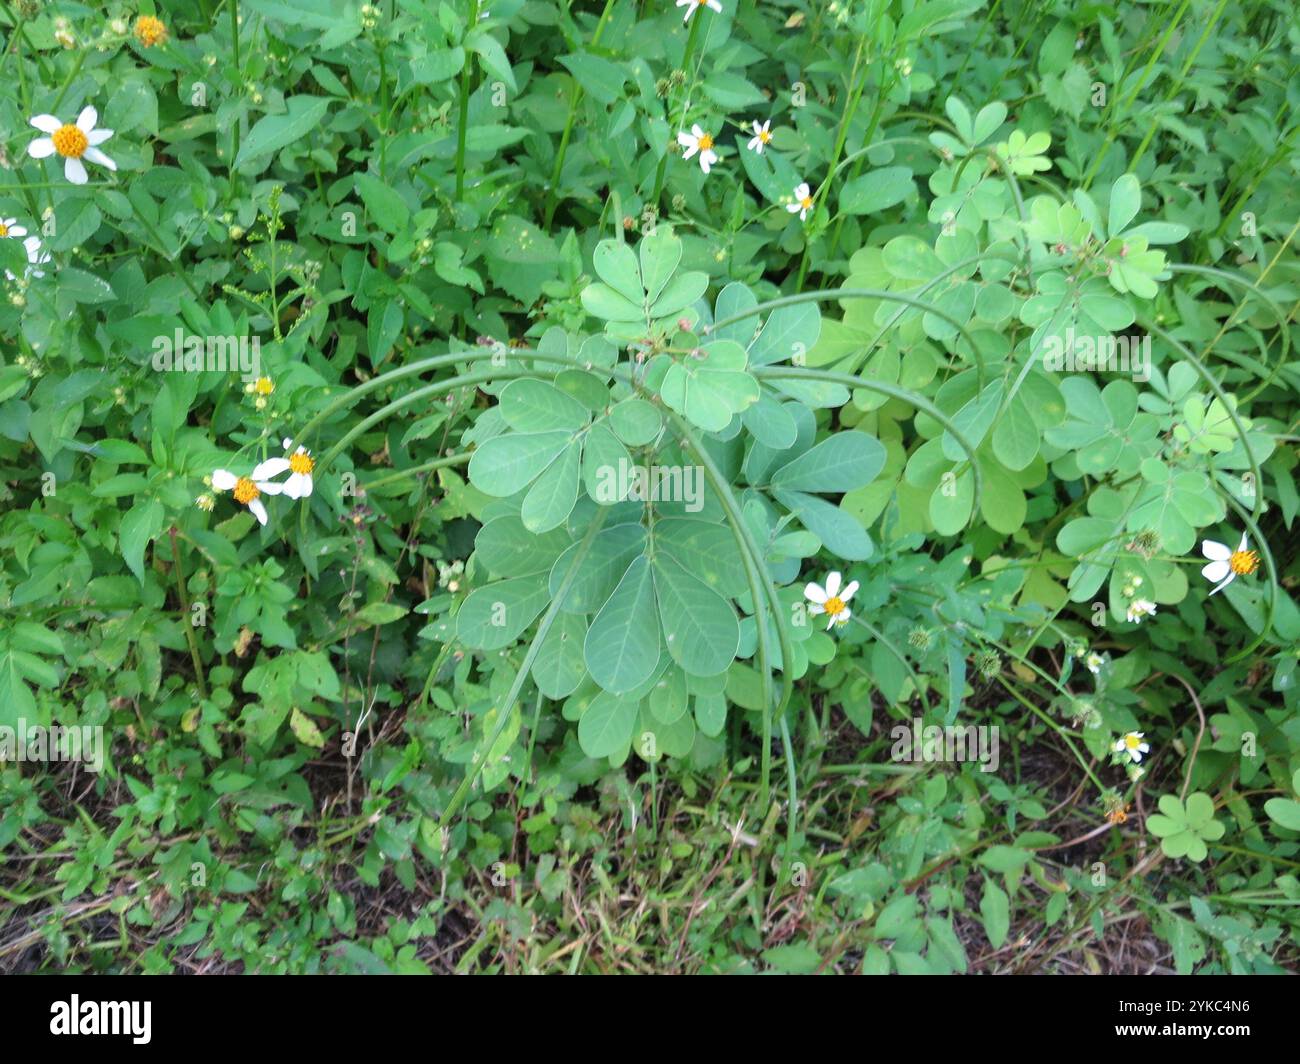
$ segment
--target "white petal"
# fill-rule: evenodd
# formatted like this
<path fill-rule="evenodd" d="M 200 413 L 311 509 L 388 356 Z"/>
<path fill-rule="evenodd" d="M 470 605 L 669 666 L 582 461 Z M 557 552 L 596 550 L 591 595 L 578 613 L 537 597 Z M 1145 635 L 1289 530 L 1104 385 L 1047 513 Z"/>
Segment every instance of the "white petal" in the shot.
<path fill-rule="evenodd" d="M 52 139 L 47 137 L 34 139 L 28 146 L 28 153 L 33 158 L 45 158 L 51 156 L 55 151 Z"/>
<path fill-rule="evenodd" d="M 96 109 L 92 106 L 86 106 L 79 115 L 76 124 L 79 129 L 84 133 L 88 133 L 95 128 L 98 115 Z"/>
<path fill-rule="evenodd" d="M 722 13 L 722 8 L 720 0 L 705 0 L 706 6 L 718 13 Z"/>
<path fill-rule="evenodd" d="M 1210 595 L 1212 596 L 1224 588 L 1234 580 L 1236 574 L 1230 572 L 1228 576 L 1224 580 L 1211 590 Z"/>
<path fill-rule="evenodd" d="M 852 615 L 852 611 L 846 608 L 839 613 L 836 619 L 838 624 L 846 624 Z"/>
<path fill-rule="evenodd" d="M 84 158 L 96 164 L 104 167 L 112 171 L 116 171 L 117 167 L 113 160 L 97 148 L 93 147 L 88 147 L 84 153 Z"/>
<path fill-rule="evenodd" d="M 92 146 L 97 146 L 113 136 L 114 130 L 100 128 L 96 130 L 89 131 L 87 134 L 88 143 Z"/>
<path fill-rule="evenodd" d="M 697 139 L 690 134 L 684 131 L 680 131 L 677 135 L 677 142 L 684 147 L 695 147 L 697 143 Z"/>
<path fill-rule="evenodd" d="M 1223 580 L 1225 576 L 1231 572 L 1230 563 L 1225 560 L 1218 560 L 1209 563 L 1202 568 L 1201 575 L 1207 580 L 1213 583 Z"/>
<path fill-rule="evenodd" d="M 806 198 L 810 195 L 810 187 L 808 183 L 804 182 L 795 187 L 794 194 L 796 199 L 799 200 Z"/>
<path fill-rule="evenodd" d="M 273 496 L 281 494 L 284 487 L 284 482 L 268 481 L 255 481 L 256 486 L 262 494 Z"/>
<path fill-rule="evenodd" d="M 290 468 L 289 460 L 282 457 L 273 457 L 255 466 L 249 477 L 257 483 L 278 475 Z"/>
<path fill-rule="evenodd" d="M 1247 534 L 1243 532 L 1238 549 L 1239 552 L 1245 552 L 1248 548 Z"/>
<path fill-rule="evenodd" d="M 808 605 L 807 610 L 810 615 L 818 615 L 826 612 L 825 607 L 816 603 Z"/>
<path fill-rule="evenodd" d="M 702 171 L 706 176 L 710 171 L 712 164 L 717 161 L 717 155 L 711 150 L 706 150 L 700 154 L 700 163 Z"/>
<path fill-rule="evenodd" d="M 13 225 L 11 221 L 10 223 L 6 223 L 7 232 L 8 236 L 16 238 L 26 237 L 28 232 L 24 227 Z"/>
<path fill-rule="evenodd" d="M 50 114 L 42 114 L 32 117 L 29 123 L 37 129 L 48 134 L 52 134 L 64 125 L 57 117 Z"/>
<path fill-rule="evenodd" d="M 233 489 L 238 479 L 233 473 L 223 469 L 215 470 L 211 476 L 213 487 L 219 490 L 224 491 Z"/>
<path fill-rule="evenodd" d="M 65 159 L 65 178 L 72 183 L 80 185 L 86 183 L 88 178 L 87 172 L 83 163 L 77 158 L 69 157 Z"/>
<path fill-rule="evenodd" d="M 1209 559 L 1217 561 L 1222 560 L 1227 560 L 1232 553 L 1229 547 L 1219 542 L 1206 539 L 1202 543 L 1201 547 L 1203 556 Z"/>
<path fill-rule="evenodd" d="M 837 597 L 842 584 L 842 577 L 840 572 L 836 571 L 832 571 L 829 575 L 826 582 L 826 590 L 829 597 Z"/>
<path fill-rule="evenodd" d="M 267 512 L 260 499 L 255 498 L 249 502 L 248 507 L 257 519 L 261 525 L 265 526 L 267 523 Z"/>
<path fill-rule="evenodd" d="M 827 626 L 826 631 L 830 631 L 835 625 L 835 615 L 831 615 L 830 620 Z"/>
<path fill-rule="evenodd" d="M 756 151 L 761 154 L 762 149 L 761 146 L 761 139 L 756 136 L 748 140 L 747 147 L 749 150 Z"/>
<path fill-rule="evenodd" d="M 798 202 L 787 204 L 786 210 L 792 214 L 801 212 L 801 206 Z"/>
<path fill-rule="evenodd" d="M 813 602 L 820 604 L 824 603 L 830 597 L 826 591 L 818 584 L 811 582 L 806 585 L 804 591 L 805 597 Z"/>
<path fill-rule="evenodd" d="M 840 595 L 841 601 L 847 602 L 859 588 L 859 582 L 855 580 L 849 583 L 842 591 Z"/>
<path fill-rule="evenodd" d="M 283 484 L 283 494 L 292 499 L 298 499 L 311 494 L 312 490 L 312 479 L 310 475 L 306 474 L 293 473 Z"/>
<path fill-rule="evenodd" d="M 692 133 L 697 140 L 705 135 L 705 132 L 700 124 L 697 123 L 692 126 Z"/>
<path fill-rule="evenodd" d="M 291 438 L 285 437 L 282 441 L 282 446 L 287 452 L 293 442 Z M 303 449 L 299 448 L 300 452 Z"/>

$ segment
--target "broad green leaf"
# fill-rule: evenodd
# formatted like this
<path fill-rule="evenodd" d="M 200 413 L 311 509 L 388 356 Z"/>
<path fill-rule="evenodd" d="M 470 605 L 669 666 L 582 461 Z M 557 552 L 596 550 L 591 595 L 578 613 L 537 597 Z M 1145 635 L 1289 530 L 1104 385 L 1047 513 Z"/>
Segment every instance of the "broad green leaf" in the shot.
<path fill-rule="evenodd" d="M 546 381 L 530 378 L 512 380 L 502 391 L 498 402 L 502 415 L 511 427 L 520 433 L 534 433 L 562 430 L 573 432 L 585 425 L 588 419 L 588 412 L 577 400 Z"/>
<path fill-rule="evenodd" d="M 563 525 L 576 504 L 580 474 L 580 444 L 575 439 L 535 481 L 523 500 L 521 512 L 522 522 L 531 534 L 546 532 Z"/>
<path fill-rule="evenodd" d="M 862 432 L 848 431 L 832 435 L 776 471 L 771 478 L 773 486 L 788 490 L 819 493 L 845 492 L 866 486 L 879 474 L 885 463 L 886 449 L 874 438 Z"/>
<path fill-rule="evenodd" d="M 237 169 L 250 162 L 260 159 L 318 131 L 328 109 L 328 100 L 321 97 L 301 95 L 285 98 L 286 113 L 278 115 L 267 115 L 259 119 L 242 141 L 234 165 Z"/>
<path fill-rule="evenodd" d="M 475 590 L 463 602 L 456 617 L 458 639 L 468 647 L 483 650 L 495 650 L 512 644 L 549 604 L 550 598 L 547 582 L 541 574 L 500 581 Z"/>
<path fill-rule="evenodd" d="M 566 612 L 590 613 L 598 609 L 608 600 L 634 558 L 642 553 L 646 537 L 643 525 L 627 523 L 603 529 L 592 543 L 587 555 L 577 573 L 561 608 Z M 557 595 L 580 545 L 575 544 L 558 557 L 549 575 L 550 594 Z"/>
<path fill-rule="evenodd" d="M 902 202 L 914 191 L 911 168 L 903 166 L 892 166 L 874 170 L 848 182 L 842 188 L 839 199 L 840 211 L 849 214 L 868 214 L 885 210 Z"/>
<path fill-rule="evenodd" d="M 689 674 L 703 676 L 718 675 L 725 671 L 735 657 L 739 644 L 739 625 L 732 607 L 717 593 L 666 556 L 656 555 L 654 562 L 654 583 L 666 645 L 670 656 Z"/>
<path fill-rule="evenodd" d="M 536 479 L 572 441 L 572 433 L 567 431 L 549 431 L 533 433 L 510 433 L 491 438 L 474 451 L 469 464 L 469 477 L 474 486 L 489 495 L 507 497 L 515 494 Z"/>
<path fill-rule="evenodd" d="M 586 755 L 594 758 L 611 757 L 630 747 L 637 719 L 638 701 L 604 691 L 593 700 L 580 720 L 578 730 L 579 744 Z"/>
<path fill-rule="evenodd" d="M 624 694 L 641 685 L 653 675 L 660 658 L 660 628 L 654 602 L 654 590 L 649 559 L 644 554 L 633 561 L 609 599 L 593 619 L 585 641 L 584 655 L 590 675 L 603 689 L 614 694 Z"/>

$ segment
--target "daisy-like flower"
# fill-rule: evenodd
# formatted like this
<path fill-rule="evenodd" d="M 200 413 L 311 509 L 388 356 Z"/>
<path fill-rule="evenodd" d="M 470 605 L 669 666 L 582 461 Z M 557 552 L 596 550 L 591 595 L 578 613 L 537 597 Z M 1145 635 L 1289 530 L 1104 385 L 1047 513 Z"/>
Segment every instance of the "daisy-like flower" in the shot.
<path fill-rule="evenodd" d="M 1206 539 L 1201 543 L 1202 554 L 1211 562 L 1201 569 L 1202 576 L 1216 585 L 1209 594 L 1213 595 L 1225 587 L 1238 576 L 1253 574 L 1259 567 L 1259 556 L 1257 552 L 1249 549 L 1247 535 L 1243 532 L 1238 548 L 1234 551 L 1222 543 Z"/>
<path fill-rule="evenodd" d="M 723 10 L 720 0 L 677 0 L 675 7 L 687 7 L 683 20 L 684 23 L 688 21 L 698 8 L 702 6 L 706 6 L 717 13 L 721 14 Z"/>
<path fill-rule="evenodd" d="M 232 490 L 235 500 L 248 508 L 262 525 L 266 525 L 268 516 L 260 495 L 279 495 L 286 486 L 282 483 L 273 482 L 269 479 L 291 468 L 287 458 L 273 458 L 258 464 L 248 476 L 237 476 L 232 472 L 222 469 L 215 470 L 212 475 L 212 486 L 219 491 Z"/>
<path fill-rule="evenodd" d="M 807 583 L 804 591 L 805 597 L 813 604 L 808 607 L 809 613 L 815 615 L 824 613 L 829 617 L 828 632 L 832 627 L 846 625 L 852 613 L 847 606 L 848 601 L 859 587 L 859 581 L 853 581 L 841 588 L 842 578 L 840 572 L 834 571 L 827 576 L 825 588 L 814 582 Z"/>
<path fill-rule="evenodd" d="M 271 378 L 263 376 L 256 379 L 252 386 L 255 393 L 260 396 L 265 397 L 269 396 L 275 391 L 275 384 Z"/>
<path fill-rule="evenodd" d="M 683 159 L 690 160 L 698 151 L 701 169 L 706 176 L 710 171 L 711 166 L 718 160 L 718 156 L 713 149 L 715 141 L 713 136 L 697 123 L 693 125 L 691 133 L 679 132 L 676 139 L 680 145 L 687 149 L 683 155 Z"/>
<path fill-rule="evenodd" d="M 1095 652 L 1089 652 L 1084 659 L 1085 667 L 1094 675 L 1099 674 L 1104 662 L 1104 658 Z"/>
<path fill-rule="evenodd" d="M 808 213 L 814 208 L 814 202 L 809 184 L 803 181 L 793 191 L 794 201 L 786 205 L 789 213 L 798 213 L 801 221 L 806 220 Z"/>
<path fill-rule="evenodd" d="M 1126 612 L 1127 620 L 1134 623 L 1140 623 L 1143 617 L 1156 615 L 1157 607 L 1153 601 L 1142 599 L 1134 599 L 1129 605 Z"/>
<path fill-rule="evenodd" d="M 50 257 L 47 253 L 42 252 L 39 238 L 33 235 L 28 235 L 28 231 L 25 227 L 18 225 L 16 218 L 0 219 L 0 238 L 9 238 L 21 240 L 25 250 L 28 262 L 32 266 L 43 265 L 49 261 Z M 7 280 L 15 280 L 14 275 L 6 269 L 5 274 Z M 37 277 L 44 276 L 43 272 L 38 270 L 32 270 L 33 275 Z"/>
<path fill-rule="evenodd" d="M 755 135 L 748 141 L 747 148 L 761 155 L 764 149 L 772 141 L 772 135 L 770 131 L 770 120 L 760 123 L 756 120 L 751 123 Z"/>
<path fill-rule="evenodd" d="M 311 496 L 313 488 L 314 459 L 306 448 L 300 445 L 287 458 L 288 464 L 291 474 L 283 483 L 283 494 L 292 499 Z M 287 452 L 294 441 L 286 437 L 282 442 Z"/>
<path fill-rule="evenodd" d="M 98 116 L 96 109 L 88 105 L 81 112 L 75 124 L 62 123 L 55 115 L 44 114 L 31 117 L 30 125 L 49 135 L 32 140 L 27 151 L 32 158 L 43 159 L 56 153 L 64 159 L 65 179 L 75 184 L 85 184 L 88 180 L 84 159 L 113 171 L 117 169 L 115 162 L 97 147 L 113 135 L 113 130 L 95 128 Z"/>
<path fill-rule="evenodd" d="M 1150 751 L 1150 745 L 1144 741 L 1144 732 L 1131 732 L 1124 735 L 1113 744 L 1113 750 L 1118 753 L 1127 753 L 1133 763 L 1140 763 L 1143 755 Z"/>
<path fill-rule="evenodd" d="M 134 28 L 134 35 L 141 45 L 146 48 L 166 42 L 168 33 L 165 24 L 155 16 L 143 15 L 137 18 Z"/>

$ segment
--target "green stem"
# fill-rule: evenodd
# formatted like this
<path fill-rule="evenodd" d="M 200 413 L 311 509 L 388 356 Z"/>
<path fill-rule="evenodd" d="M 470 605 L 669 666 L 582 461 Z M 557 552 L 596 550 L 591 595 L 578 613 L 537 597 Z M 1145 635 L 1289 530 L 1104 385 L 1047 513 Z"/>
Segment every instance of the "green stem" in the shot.
<path fill-rule="evenodd" d="M 194 631 L 181 563 L 181 556 L 177 539 L 177 529 L 173 525 L 169 531 L 172 554 L 172 564 L 175 574 L 179 599 L 182 610 L 182 618 L 181 623 L 185 633 L 195 671 L 196 679 L 201 697 L 206 698 L 208 694 L 203 664 Z"/>
<path fill-rule="evenodd" d="M 691 24 L 684 52 L 681 70 L 686 71 L 694 54 L 700 27 L 703 21 L 703 12 L 697 8 Z M 657 170 L 654 190 L 650 203 L 658 207 L 664 186 L 668 162 L 674 153 L 671 146 L 666 146 L 664 155 Z M 693 73 L 691 84 L 683 98 L 676 126 L 678 130 L 683 129 L 690 100 L 690 95 L 694 88 L 695 78 Z M 675 136 L 674 129 L 670 127 L 670 136 Z"/>
<path fill-rule="evenodd" d="M 559 201 L 559 183 L 573 128 L 576 118 L 577 107 L 583 95 L 583 90 L 575 77 L 570 88 L 568 114 L 553 167 L 547 192 L 547 206 L 545 211 L 543 229 L 549 232 Z M 594 51 L 598 46 L 612 10 L 614 0 L 607 0 L 592 37 L 589 50 Z"/>
<path fill-rule="evenodd" d="M 463 200 L 465 181 L 465 160 L 470 91 L 473 68 L 469 52 L 466 51 L 465 63 L 462 70 L 459 94 L 459 112 L 455 172 L 455 193 L 458 201 Z M 470 15 L 466 31 L 466 39 L 474 29 L 478 21 L 479 11 L 479 0 L 469 0 Z"/>

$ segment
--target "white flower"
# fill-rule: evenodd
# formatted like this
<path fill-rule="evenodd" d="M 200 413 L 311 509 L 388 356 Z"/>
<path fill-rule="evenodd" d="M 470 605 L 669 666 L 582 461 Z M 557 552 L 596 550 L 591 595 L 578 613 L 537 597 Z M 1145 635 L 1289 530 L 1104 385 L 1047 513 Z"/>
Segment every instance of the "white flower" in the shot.
<path fill-rule="evenodd" d="M 747 143 L 747 148 L 761 155 L 764 149 L 772 140 L 772 135 L 770 131 L 770 120 L 766 121 L 761 124 L 756 120 L 751 123 L 755 135 Z"/>
<path fill-rule="evenodd" d="M 859 587 L 859 581 L 853 581 L 841 589 L 842 576 L 837 570 L 828 575 L 824 589 L 815 582 L 808 583 L 804 591 L 805 597 L 813 604 L 808 607 L 808 612 L 814 615 L 824 613 L 828 615 L 830 622 L 827 627 L 828 632 L 832 627 L 846 625 L 852 613 L 847 606 L 848 601 Z"/>
<path fill-rule="evenodd" d="M 814 202 L 809 184 L 805 182 L 798 185 L 793 191 L 794 202 L 787 204 L 787 210 L 791 213 L 798 213 L 801 221 L 806 220 L 808 214 L 814 206 Z"/>
<path fill-rule="evenodd" d="M 24 247 L 28 263 L 32 266 L 42 265 L 48 262 L 50 258 L 49 254 L 41 252 L 41 243 L 39 238 L 33 235 L 28 235 L 28 230 L 24 227 L 16 224 L 16 218 L 0 219 L 0 238 L 20 239 Z M 7 280 L 15 280 L 13 274 L 6 269 L 5 274 Z M 38 270 L 30 270 L 32 274 L 37 277 L 44 276 L 43 272 Z"/>
<path fill-rule="evenodd" d="M 1084 663 L 1087 669 L 1094 675 L 1099 674 L 1105 659 L 1099 654 L 1092 652 L 1085 656 Z"/>
<path fill-rule="evenodd" d="M 1129 622 L 1138 623 L 1146 616 L 1153 616 L 1158 608 L 1154 602 L 1144 599 L 1135 599 L 1128 606 L 1126 615 Z"/>
<path fill-rule="evenodd" d="M 1202 542 L 1202 554 L 1211 562 L 1201 569 L 1202 576 L 1216 585 L 1210 593 L 1212 595 L 1225 587 L 1239 575 L 1249 575 L 1257 570 L 1259 563 L 1258 553 L 1248 548 L 1247 534 L 1243 533 L 1237 550 L 1233 551 L 1224 544 L 1207 539 Z"/>
<path fill-rule="evenodd" d="M 83 159 L 115 171 L 117 167 L 113 160 L 97 148 L 114 134 L 112 130 L 94 128 L 99 115 L 93 106 L 87 106 L 82 110 L 75 124 L 65 124 L 51 114 L 36 115 L 29 121 L 32 126 L 49 135 L 33 140 L 27 150 L 32 158 L 43 159 L 56 153 L 64 158 L 65 179 L 75 184 L 86 184 L 87 174 Z"/>
<path fill-rule="evenodd" d="M 698 123 L 693 125 L 691 133 L 679 132 L 677 136 L 678 143 L 687 149 L 684 153 L 683 158 L 689 161 L 698 151 L 701 169 L 706 176 L 710 171 L 711 166 L 719 159 L 713 148 L 714 140 L 712 135 L 704 131 Z"/>
<path fill-rule="evenodd" d="M 313 481 L 314 459 L 306 448 L 300 445 L 288 456 L 287 461 L 291 474 L 283 483 L 283 493 L 292 500 L 312 495 Z M 287 452 L 293 441 L 286 437 L 282 442 Z"/>
<path fill-rule="evenodd" d="M 686 23 L 700 6 L 706 6 L 720 14 L 723 9 L 720 0 L 677 0 L 676 5 L 678 8 L 685 6 L 687 9 L 682 22 Z"/>
<path fill-rule="evenodd" d="M 285 484 L 273 482 L 269 479 L 290 468 L 290 461 L 284 458 L 272 458 L 257 465 L 248 476 L 238 476 L 224 469 L 215 470 L 212 475 L 212 486 L 219 491 L 233 490 L 235 501 L 247 506 L 262 526 L 267 524 L 267 511 L 260 499 L 261 495 L 278 495 L 285 489 Z"/>
<path fill-rule="evenodd" d="M 1149 744 L 1144 741 L 1144 732 L 1129 732 L 1119 739 L 1113 745 L 1113 750 L 1118 753 L 1127 753 L 1135 764 L 1141 762 L 1143 754 L 1149 752 L 1150 748 Z"/>

